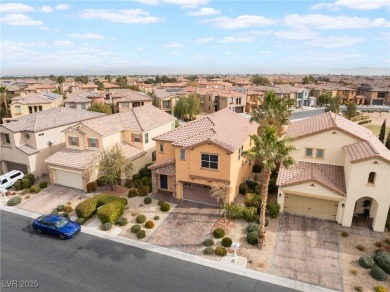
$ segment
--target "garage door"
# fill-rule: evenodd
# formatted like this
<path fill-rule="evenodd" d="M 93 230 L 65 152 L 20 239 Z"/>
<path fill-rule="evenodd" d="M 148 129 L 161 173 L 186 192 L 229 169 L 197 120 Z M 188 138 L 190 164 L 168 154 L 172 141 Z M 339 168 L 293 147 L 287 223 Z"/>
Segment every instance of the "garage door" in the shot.
<path fill-rule="evenodd" d="M 338 207 L 338 201 L 334 201 L 314 198 L 290 194 L 286 194 L 285 197 L 284 207 L 286 212 L 294 214 L 299 215 L 314 217 L 323 219 L 335 221 L 337 213 Z"/>
<path fill-rule="evenodd" d="M 28 172 L 27 169 L 27 165 L 14 163 L 12 162 L 7 162 L 7 168 L 8 172 L 14 170 L 18 170 L 24 173 L 25 174 L 29 173 Z"/>
<path fill-rule="evenodd" d="M 210 188 L 208 185 L 192 184 L 194 183 L 183 182 L 183 199 L 202 203 L 210 205 L 218 205 L 217 201 L 210 196 Z"/>
<path fill-rule="evenodd" d="M 376 99 L 372 101 L 372 105 L 384 105 L 384 102 L 386 101 L 379 99 L 380 100 Z"/>
<path fill-rule="evenodd" d="M 57 184 L 60 185 L 69 187 L 83 190 L 82 174 L 81 173 L 77 173 L 66 171 L 56 169 Z"/>

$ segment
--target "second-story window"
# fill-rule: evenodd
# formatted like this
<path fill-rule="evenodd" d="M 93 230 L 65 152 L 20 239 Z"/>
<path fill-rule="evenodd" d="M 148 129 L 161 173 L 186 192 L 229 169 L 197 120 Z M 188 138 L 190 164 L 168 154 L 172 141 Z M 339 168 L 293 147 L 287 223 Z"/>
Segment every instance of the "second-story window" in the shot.
<path fill-rule="evenodd" d="M 129 102 L 124 102 L 122 103 L 121 104 L 122 108 L 129 108 Z"/>
<path fill-rule="evenodd" d="M 218 169 L 218 157 L 217 155 L 207 154 L 201 154 L 201 167 L 203 168 Z"/>
<path fill-rule="evenodd" d="M 21 107 L 19 106 L 15 106 L 15 110 L 16 114 L 20 114 L 21 112 Z"/>
<path fill-rule="evenodd" d="M 316 152 L 316 158 L 321 159 L 325 158 L 324 157 L 324 150 L 322 149 L 317 149 Z"/>
<path fill-rule="evenodd" d="M 81 104 L 81 109 L 84 110 L 86 110 L 86 104 L 84 103 Z"/>
<path fill-rule="evenodd" d="M 235 98 L 231 97 L 229 99 L 229 104 L 233 104 L 234 103 L 234 99 Z"/>
<path fill-rule="evenodd" d="M 142 141 L 142 134 L 133 134 L 133 142 L 136 142 L 141 143 Z"/>
<path fill-rule="evenodd" d="M 313 149 L 311 148 L 306 148 L 305 156 L 308 157 L 312 157 L 313 155 Z"/>
<path fill-rule="evenodd" d="M 145 143 L 146 145 L 149 141 L 149 138 L 148 133 L 145 133 Z"/>
<path fill-rule="evenodd" d="M 185 160 L 185 149 L 180 149 L 180 158 L 181 160 Z"/>
<path fill-rule="evenodd" d="M 162 102 L 163 108 L 170 108 L 170 101 L 164 101 Z"/>
<path fill-rule="evenodd" d="M 243 148 L 243 147 L 242 145 L 239 149 L 238 154 L 238 160 L 240 160 L 242 156 Z"/>
<path fill-rule="evenodd" d="M 374 172 L 370 172 L 369 175 L 368 180 L 368 184 L 373 184 L 371 185 L 375 184 L 376 173 Z"/>
<path fill-rule="evenodd" d="M 164 153 L 164 144 L 160 144 L 160 153 Z"/>
<path fill-rule="evenodd" d="M 99 145 L 98 139 L 94 138 L 88 138 L 88 146 L 90 147 L 97 148 Z"/>
<path fill-rule="evenodd" d="M 152 161 L 155 161 L 156 159 L 156 151 L 153 151 L 152 154 Z"/>
<path fill-rule="evenodd" d="M 3 133 L 5 134 L 1 134 L 2 142 L 2 144 L 8 144 L 9 146 L 10 142 L 10 138 L 9 134 Z"/>
<path fill-rule="evenodd" d="M 69 145 L 74 146 L 79 146 L 78 137 L 69 137 Z"/>

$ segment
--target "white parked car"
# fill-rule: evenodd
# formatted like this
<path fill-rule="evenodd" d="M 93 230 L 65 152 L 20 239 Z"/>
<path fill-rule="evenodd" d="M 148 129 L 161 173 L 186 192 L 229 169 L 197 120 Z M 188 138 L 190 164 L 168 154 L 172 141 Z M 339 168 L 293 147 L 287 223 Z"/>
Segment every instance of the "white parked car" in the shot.
<path fill-rule="evenodd" d="M 23 179 L 24 175 L 23 172 L 17 170 L 13 170 L 0 176 L 0 192 L 4 192 L 9 188 L 17 181 Z"/>

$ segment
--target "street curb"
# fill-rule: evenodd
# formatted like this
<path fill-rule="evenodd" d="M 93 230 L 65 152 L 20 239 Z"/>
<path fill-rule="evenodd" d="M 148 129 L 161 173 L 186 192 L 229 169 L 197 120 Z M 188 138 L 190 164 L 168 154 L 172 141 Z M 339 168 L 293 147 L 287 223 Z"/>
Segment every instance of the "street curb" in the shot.
<path fill-rule="evenodd" d="M 87 234 L 116 242 L 152 252 L 197 264 L 223 271 L 251 278 L 257 280 L 301 291 L 314 292 L 333 292 L 336 291 L 306 283 L 269 274 L 252 270 L 250 269 L 215 261 L 198 256 L 170 249 L 145 242 L 138 241 L 128 238 L 122 236 L 112 235 L 108 233 L 82 226 L 81 232 Z M 1 205 L 0 209 L 8 212 L 35 219 L 42 214 L 19 208 Z"/>

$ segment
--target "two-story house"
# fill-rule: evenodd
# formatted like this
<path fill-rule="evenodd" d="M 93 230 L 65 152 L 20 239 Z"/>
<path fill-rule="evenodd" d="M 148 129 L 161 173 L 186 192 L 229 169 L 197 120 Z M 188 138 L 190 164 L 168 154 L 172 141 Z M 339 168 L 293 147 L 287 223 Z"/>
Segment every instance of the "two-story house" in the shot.
<path fill-rule="evenodd" d="M 279 171 L 277 183 L 279 187 L 277 200 L 282 210 L 290 213 L 335 221 L 343 226 L 350 227 L 356 219 L 364 215 L 373 219 L 372 227 L 374 231 L 383 232 L 390 204 L 390 152 L 370 130 L 331 112 L 327 112 L 319 115 L 292 123 L 285 134 L 294 139 L 293 145 L 298 149 L 292 155 L 296 161 L 296 165 L 287 169 L 282 166 Z"/>
<path fill-rule="evenodd" d="M 101 176 L 99 173 L 99 160 L 102 151 L 107 150 L 116 145 L 132 165 L 132 173 L 136 173 L 147 164 L 155 160 L 156 152 L 155 142 L 151 139 L 174 128 L 175 118 L 151 105 L 132 108 L 125 112 L 110 115 L 96 118 L 92 120 L 84 121 L 67 128 L 64 132 L 64 138 L 66 141 L 66 147 L 55 153 L 45 160 L 49 168 L 50 180 L 52 184 L 57 184 L 79 189 L 86 191 L 86 187 L 87 183 L 94 181 Z"/>
<path fill-rule="evenodd" d="M 97 103 L 104 103 L 105 101 L 106 93 L 101 91 L 95 92 L 87 92 L 79 91 L 69 94 L 67 94 L 67 98 L 64 101 L 64 106 L 68 108 L 72 108 L 82 110 L 87 110 L 92 104 Z"/>
<path fill-rule="evenodd" d="M 366 86 L 359 86 L 358 89 L 358 95 L 364 95 L 366 99 L 365 103 L 369 105 L 390 105 L 390 90 L 389 88 L 385 88 Z"/>
<path fill-rule="evenodd" d="M 184 96 L 188 93 L 187 92 L 180 88 L 165 88 L 161 89 L 154 89 L 152 93 L 153 103 L 155 106 L 169 114 L 174 115 L 174 111 L 176 104 L 176 102 L 181 98 L 179 97 Z"/>
<path fill-rule="evenodd" d="M 156 162 L 148 168 L 152 171 L 152 178 L 153 192 L 155 193 L 159 190 L 170 192 L 176 198 L 216 205 L 216 201 L 210 197 L 210 186 L 216 182 L 230 185 L 229 203 L 233 201 L 239 192 L 239 184 L 249 177 L 253 166 L 242 156 L 243 151 L 250 149 L 251 145 L 250 135 L 256 134 L 258 124 L 228 109 L 225 109 L 193 121 L 162 135 L 155 137 L 157 152 Z"/>
<path fill-rule="evenodd" d="M 230 90 L 206 89 L 199 89 L 196 93 L 200 101 L 201 111 L 207 113 L 211 113 L 219 111 L 223 109 L 227 108 L 232 111 L 239 113 L 244 113 L 247 101 L 247 95 L 246 91 L 243 92 Z"/>
<path fill-rule="evenodd" d="M 41 111 L 24 116 L 17 119 L 13 122 L 0 125 L 1 147 L 0 156 L 1 172 L 4 173 L 13 170 L 19 170 L 25 173 L 33 173 L 37 176 L 48 172 L 47 166 L 42 162 L 48 157 L 65 146 L 65 137 L 63 131 L 71 125 L 78 123 L 78 122 L 94 118 L 104 115 L 100 113 L 67 109 L 62 107 L 58 107 L 52 109 Z"/>
<path fill-rule="evenodd" d="M 111 100 L 113 107 L 113 113 L 120 113 L 128 111 L 133 108 L 146 105 L 152 105 L 153 99 L 145 93 L 132 90 L 128 89 L 117 89 L 113 91 L 108 93 L 107 92 L 107 97 Z"/>

